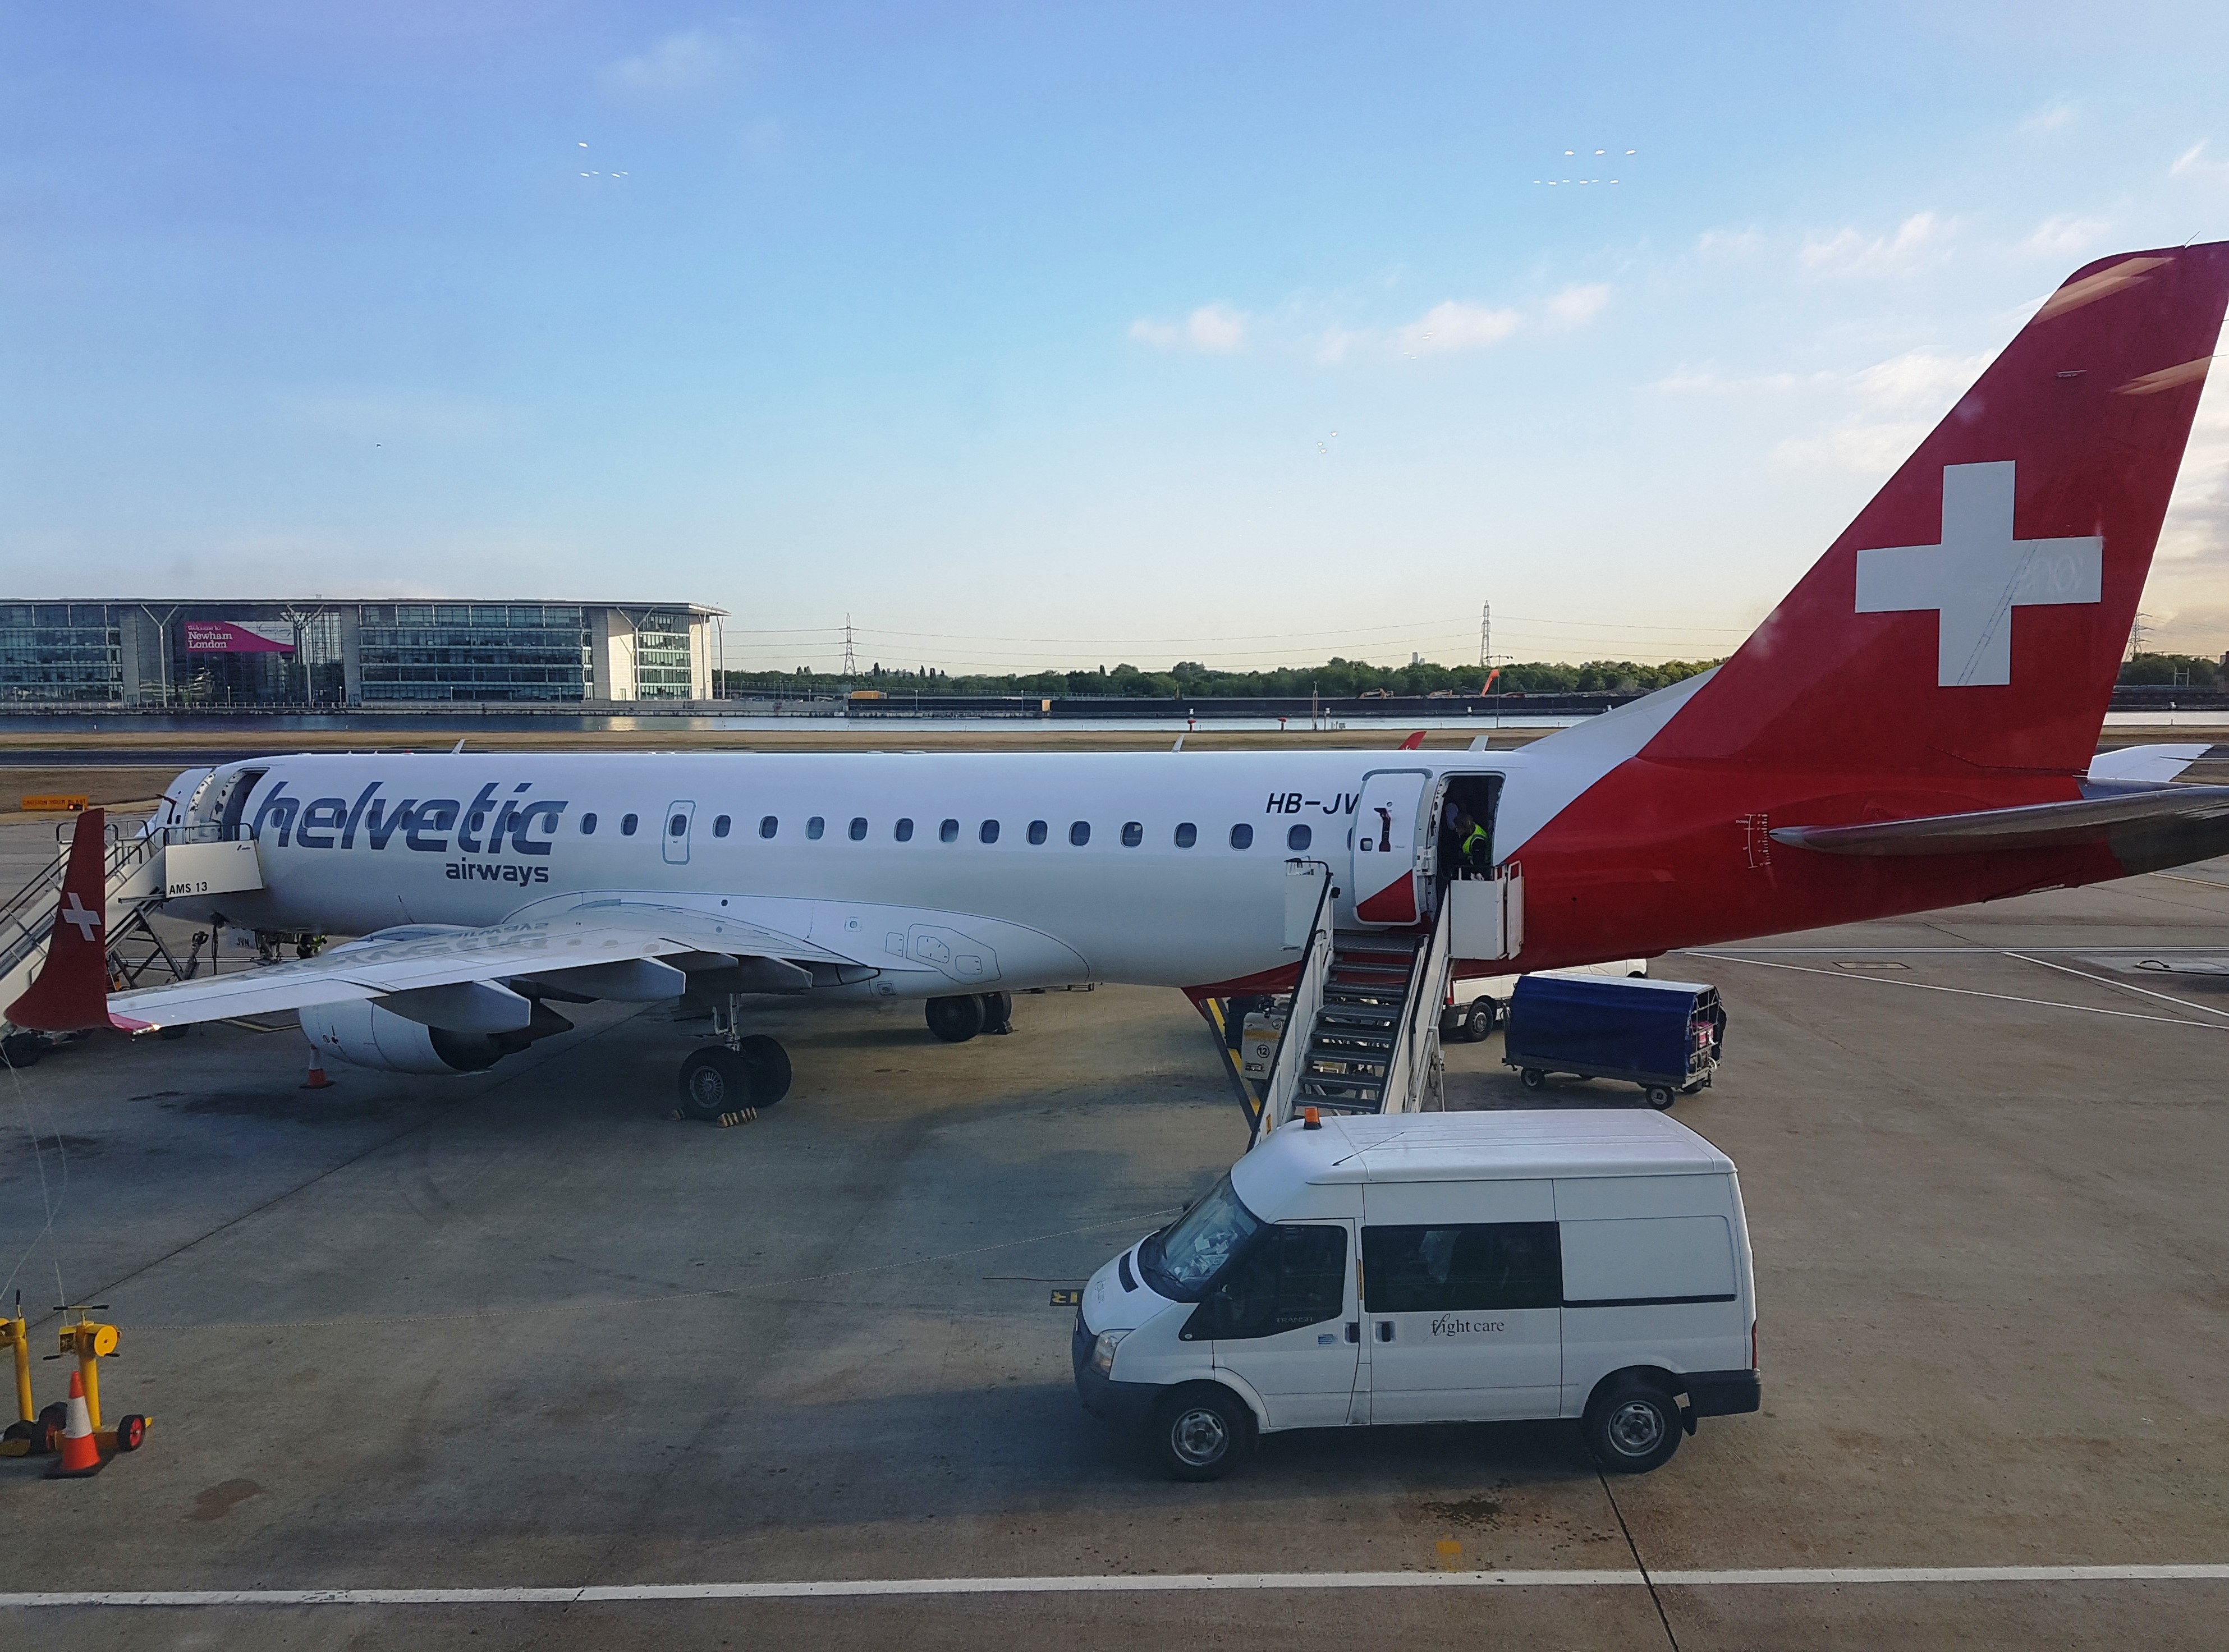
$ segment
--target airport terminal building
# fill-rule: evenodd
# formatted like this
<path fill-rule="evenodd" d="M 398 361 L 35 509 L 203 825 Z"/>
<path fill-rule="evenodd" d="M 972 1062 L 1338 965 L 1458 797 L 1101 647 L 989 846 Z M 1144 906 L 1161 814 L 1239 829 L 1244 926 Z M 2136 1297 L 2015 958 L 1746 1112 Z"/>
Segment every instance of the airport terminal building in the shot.
<path fill-rule="evenodd" d="M 0 601 L 0 703 L 222 707 L 229 705 L 366 707 L 404 703 L 706 701 L 712 697 L 716 626 L 725 611 L 697 604 L 355 601 L 322 599 L 238 601 L 145 600 Z"/>

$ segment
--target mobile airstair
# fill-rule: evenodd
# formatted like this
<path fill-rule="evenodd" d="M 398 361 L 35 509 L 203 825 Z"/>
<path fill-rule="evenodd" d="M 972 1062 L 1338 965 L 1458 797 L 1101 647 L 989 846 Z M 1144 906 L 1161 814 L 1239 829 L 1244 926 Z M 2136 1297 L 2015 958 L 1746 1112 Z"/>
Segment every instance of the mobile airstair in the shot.
<path fill-rule="evenodd" d="M 1447 1000 L 1459 935 L 1469 957 L 1509 957 L 1521 948 L 1522 871 L 1512 864 L 1487 878 L 1451 885 L 1430 923 L 1410 929 L 1339 930 L 1332 926 L 1335 890 L 1322 877 L 1289 1011 L 1262 1094 L 1256 1133 L 1277 1128 L 1310 1107 L 1320 1113 L 1413 1113 L 1444 1106 L 1440 1014 Z"/>
<path fill-rule="evenodd" d="M 164 899 L 165 842 L 177 832 L 175 808 L 168 800 L 146 819 L 107 820 L 104 858 L 109 973 L 112 991 L 192 976 L 202 964 L 198 944 L 183 960 L 148 920 Z M 0 906 L 0 1012 L 29 988 L 44 961 L 70 852 L 75 820 L 57 827 L 55 856 Z"/>

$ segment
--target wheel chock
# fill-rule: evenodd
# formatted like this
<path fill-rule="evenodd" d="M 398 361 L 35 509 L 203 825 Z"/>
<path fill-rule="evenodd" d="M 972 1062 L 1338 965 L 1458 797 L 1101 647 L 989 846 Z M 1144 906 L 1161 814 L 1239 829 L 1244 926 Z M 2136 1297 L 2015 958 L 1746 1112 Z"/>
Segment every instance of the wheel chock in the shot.
<path fill-rule="evenodd" d="M 718 1128 L 730 1128 L 755 1121 L 758 1115 L 756 1109 L 747 1108 L 742 1109 L 723 1113 L 714 1121 Z"/>

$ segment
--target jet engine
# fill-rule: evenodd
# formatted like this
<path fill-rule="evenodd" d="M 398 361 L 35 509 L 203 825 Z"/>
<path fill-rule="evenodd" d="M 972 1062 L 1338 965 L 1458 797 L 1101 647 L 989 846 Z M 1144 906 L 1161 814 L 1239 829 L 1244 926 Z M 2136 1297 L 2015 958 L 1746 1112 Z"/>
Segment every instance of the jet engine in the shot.
<path fill-rule="evenodd" d="M 572 1023 L 536 999 L 527 1025 L 498 1032 L 461 1032 L 423 1024 L 361 1000 L 305 1007 L 299 1012 L 303 1032 L 319 1052 L 357 1066 L 379 1070 L 433 1075 L 479 1072 L 537 1040 L 570 1029 Z"/>

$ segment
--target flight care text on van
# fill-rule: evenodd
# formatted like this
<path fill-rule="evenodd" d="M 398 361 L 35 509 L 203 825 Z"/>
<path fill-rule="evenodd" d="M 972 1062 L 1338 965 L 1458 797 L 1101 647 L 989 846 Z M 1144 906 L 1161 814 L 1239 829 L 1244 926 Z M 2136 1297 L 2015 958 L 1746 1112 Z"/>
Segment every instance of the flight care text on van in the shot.
<path fill-rule="evenodd" d="M 1473 1320 L 1442 1316 L 1432 1320 L 1429 1333 L 1435 1336 L 1455 1336 L 1500 1333 L 1507 1330 L 1506 1321 L 1500 1320 Z"/>

